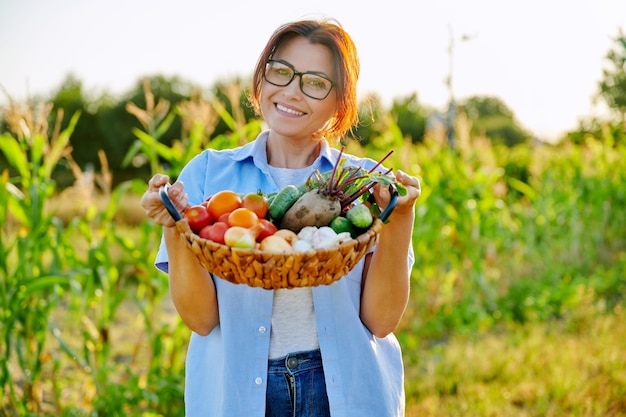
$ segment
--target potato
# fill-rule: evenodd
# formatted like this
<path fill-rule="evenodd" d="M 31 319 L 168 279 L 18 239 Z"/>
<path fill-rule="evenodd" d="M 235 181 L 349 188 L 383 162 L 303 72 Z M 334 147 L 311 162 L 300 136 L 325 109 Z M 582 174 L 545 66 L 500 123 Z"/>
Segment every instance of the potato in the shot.
<path fill-rule="evenodd" d="M 280 229 L 288 229 L 297 233 L 306 226 L 316 226 L 320 227 L 329 225 L 333 219 L 341 213 L 341 204 L 338 198 L 325 195 L 317 190 L 311 190 L 302 195 L 291 207 L 285 214 L 282 219 L 280 225 Z"/>

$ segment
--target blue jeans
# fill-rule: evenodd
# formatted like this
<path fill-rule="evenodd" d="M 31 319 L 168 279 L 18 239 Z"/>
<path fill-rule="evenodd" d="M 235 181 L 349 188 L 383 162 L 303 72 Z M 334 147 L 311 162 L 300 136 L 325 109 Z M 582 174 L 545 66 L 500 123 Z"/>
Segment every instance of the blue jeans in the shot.
<path fill-rule="evenodd" d="M 269 360 L 266 400 L 266 417 L 330 417 L 330 414 L 320 350 L 301 352 L 290 354 L 282 358 Z"/>

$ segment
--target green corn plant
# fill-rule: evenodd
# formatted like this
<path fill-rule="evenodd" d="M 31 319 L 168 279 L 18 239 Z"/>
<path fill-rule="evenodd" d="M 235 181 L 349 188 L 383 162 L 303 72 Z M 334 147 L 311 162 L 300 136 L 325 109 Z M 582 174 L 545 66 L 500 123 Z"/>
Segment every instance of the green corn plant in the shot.
<path fill-rule="evenodd" d="M 579 146 L 563 146 L 556 149 L 544 148 L 532 150 L 530 169 L 531 175 L 527 183 L 511 182 L 521 197 L 510 200 L 510 208 L 519 225 L 517 254 L 520 258 L 514 266 L 517 273 L 508 283 L 510 293 L 502 297 L 503 311 L 519 321 L 538 319 L 542 320 L 562 316 L 575 297 L 579 278 L 594 291 L 598 289 L 594 281 L 585 281 L 583 277 L 594 276 L 599 268 L 606 268 L 619 260 L 624 247 L 624 232 L 626 225 L 623 214 L 626 210 L 625 195 L 622 185 L 625 179 L 624 145 L 612 146 L 597 138 L 588 137 L 585 143 Z M 618 298 L 621 283 L 615 282 Z"/>
<path fill-rule="evenodd" d="M 69 139 L 81 113 L 76 113 L 71 119 L 67 128 L 60 130 L 61 111 L 52 138 L 49 138 L 47 120 L 52 107 L 43 103 L 24 107 L 12 102 L 5 112 L 6 118 L 15 135 L 0 134 L 0 150 L 16 173 L 13 177 L 8 178 L 5 172 L 2 177 L 3 194 L 5 201 L 0 245 L 3 256 L 0 272 L 0 299 L 1 337 L 4 345 L 0 368 L 0 385 L 3 391 L 3 404 L 7 404 L 9 410 L 21 413 L 39 410 L 41 405 L 41 377 L 49 314 L 59 301 L 59 286 L 67 286 L 71 279 L 56 251 L 58 222 L 46 212 L 46 202 L 56 189 L 51 176 L 55 167 L 70 152 Z M 15 363 L 20 372 L 10 372 L 9 362 Z"/>
<path fill-rule="evenodd" d="M 450 151 L 443 142 L 428 139 L 415 148 L 408 166 L 419 165 L 423 183 L 423 193 L 418 203 L 414 233 L 416 267 L 413 272 L 414 285 L 422 290 L 413 293 L 406 321 L 413 334 L 429 334 L 436 339 L 455 329 L 485 329 L 502 320 L 548 319 L 561 316 L 565 308 L 577 301 L 571 277 L 593 274 L 596 269 L 619 260 L 624 246 L 624 184 L 624 146 L 607 146 L 605 141 L 590 137 L 584 146 L 524 146 L 508 149 L 473 137 L 469 146 Z"/>
<path fill-rule="evenodd" d="M 61 349 L 75 366 L 76 371 L 86 376 L 92 395 L 88 409 L 92 415 L 111 416 L 124 415 L 130 405 L 152 403 L 152 396 L 146 388 L 131 382 L 146 380 L 150 367 L 141 370 L 143 365 L 131 369 L 129 365 L 115 362 L 116 355 L 131 355 L 130 363 L 136 364 L 139 356 L 145 356 L 143 345 L 151 346 L 160 342 L 157 332 L 152 331 L 153 314 L 167 292 L 167 279 L 162 275 L 149 274 L 147 259 L 156 252 L 159 238 L 157 230 L 146 222 L 135 232 L 116 226 L 116 217 L 122 197 L 129 192 L 139 193 L 146 185 L 138 180 L 121 183 L 107 197 L 107 204 L 102 210 L 90 205 L 85 216 L 74 218 L 63 233 L 63 245 L 71 243 L 84 249 L 75 253 L 71 260 L 73 268 L 78 276 L 68 293 L 65 324 L 49 323 Z M 122 307 L 127 308 L 129 303 L 135 303 L 150 311 L 150 316 L 145 318 L 145 331 L 130 352 L 128 340 L 120 346 L 119 341 L 114 335 L 121 330 L 119 312 Z M 159 386 L 159 381 L 151 381 L 155 386 Z"/>
<path fill-rule="evenodd" d="M 189 100 L 181 102 L 170 112 L 170 103 L 162 99 L 155 105 L 149 84 L 145 83 L 144 88 L 147 104 L 145 109 L 141 109 L 133 103 L 127 103 L 127 110 L 139 120 L 143 129 L 133 128 L 132 132 L 137 138 L 125 156 L 122 165 L 127 166 L 137 155 L 144 154 L 151 168 L 151 174 L 164 173 L 175 179 L 184 166 L 195 156 L 207 147 L 218 149 L 240 145 L 246 143 L 255 137 L 261 131 L 261 122 L 256 119 L 246 123 L 241 110 L 234 112 L 240 116 L 235 117 L 228 112 L 225 105 L 216 99 L 208 101 L 196 95 Z M 159 140 L 167 131 L 176 117 L 180 117 L 183 128 L 181 139 L 173 141 L 171 147 L 164 144 Z M 216 126 L 220 119 L 228 126 L 229 133 L 212 136 Z M 240 95 L 230 93 L 232 108 L 238 109 L 239 103 L 232 100 Z M 236 86 L 230 86 L 227 90 L 234 90 Z"/>

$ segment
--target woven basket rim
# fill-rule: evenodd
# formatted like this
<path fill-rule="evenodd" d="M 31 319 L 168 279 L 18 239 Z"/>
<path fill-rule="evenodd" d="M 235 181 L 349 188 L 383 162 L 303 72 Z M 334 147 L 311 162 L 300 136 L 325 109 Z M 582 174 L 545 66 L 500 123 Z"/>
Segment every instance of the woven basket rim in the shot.
<path fill-rule="evenodd" d="M 176 226 L 187 244 L 192 250 L 200 262 L 209 272 L 218 277 L 234 283 L 269 289 L 290 288 L 331 284 L 346 275 L 377 242 L 383 223 L 379 218 L 375 218 L 373 224 L 360 235 L 344 242 L 333 248 L 299 252 L 269 252 L 254 248 L 249 249 L 235 248 L 203 238 L 192 232 L 186 219 L 176 221 Z"/>

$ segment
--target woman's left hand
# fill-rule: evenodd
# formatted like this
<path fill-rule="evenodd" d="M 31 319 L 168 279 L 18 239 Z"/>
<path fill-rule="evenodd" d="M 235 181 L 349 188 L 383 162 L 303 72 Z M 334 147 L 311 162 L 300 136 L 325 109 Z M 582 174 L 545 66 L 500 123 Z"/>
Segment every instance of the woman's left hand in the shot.
<path fill-rule="evenodd" d="M 405 196 L 399 196 L 396 206 L 392 213 L 400 214 L 411 213 L 414 211 L 415 204 L 421 193 L 421 185 L 418 178 L 411 176 L 400 170 L 397 170 L 395 174 L 395 178 L 398 183 L 403 185 L 408 190 Z M 391 194 L 388 188 L 378 185 L 374 189 L 374 193 L 377 203 L 380 207 L 386 207 L 391 198 Z"/>

